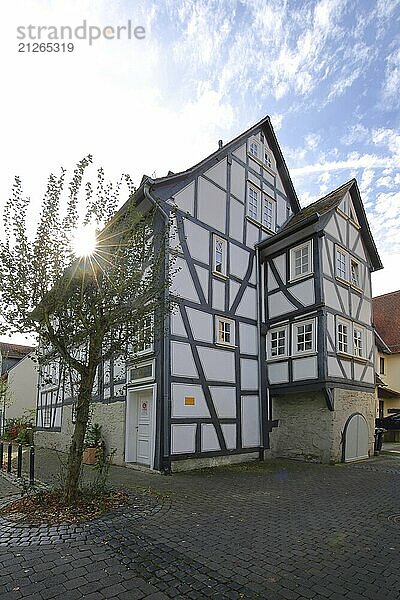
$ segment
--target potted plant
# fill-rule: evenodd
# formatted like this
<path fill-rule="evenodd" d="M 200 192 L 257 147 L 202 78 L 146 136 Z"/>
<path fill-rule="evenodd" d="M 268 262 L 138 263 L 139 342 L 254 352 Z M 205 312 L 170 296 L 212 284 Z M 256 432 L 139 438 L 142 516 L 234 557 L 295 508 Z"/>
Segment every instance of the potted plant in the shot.
<path fill-rule="evenodd" d="M 93 465 L 104 460 L 105 448 L 105 443 L 102 437 L 102 426 L 96 423 L 90 426 L 86 434 L 83 455 L 83 464 Z"/>

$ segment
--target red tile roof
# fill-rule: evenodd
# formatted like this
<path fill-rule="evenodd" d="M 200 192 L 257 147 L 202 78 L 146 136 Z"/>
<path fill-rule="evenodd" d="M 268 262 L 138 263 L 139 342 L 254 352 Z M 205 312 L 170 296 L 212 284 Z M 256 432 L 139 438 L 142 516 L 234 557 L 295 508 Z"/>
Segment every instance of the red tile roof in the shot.
<path fill-rule="evenodd" d="M 2 355 L 11 358 L 21 358 L 33 351 L 35 347 L 2 342 L 0 342 L 0 351 Z"/>
<path fill-rule="evenodd" d="M 373 320 L 377 331 L 392 352 L 400 352 L 400 290 L 373 298 Z"/>

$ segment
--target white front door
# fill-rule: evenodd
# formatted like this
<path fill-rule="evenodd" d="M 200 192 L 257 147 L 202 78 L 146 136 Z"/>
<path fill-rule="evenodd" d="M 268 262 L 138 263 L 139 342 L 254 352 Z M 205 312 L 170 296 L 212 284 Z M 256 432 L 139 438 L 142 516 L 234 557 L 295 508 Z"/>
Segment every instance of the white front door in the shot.
<path fill-rule="evenodd" d="M 126 420 L 126 438 L 125 461 L 139 463 L 148 466 L 152 466 L 153 424 L 153 417 L 154 413 L 153 406 L 153 389 L 146 389 L 142 390 L 133 390 L 128 394 Z"/>
<path fill-rule="evenodd" d="M 136 452 L 136 462 L 150 466 L 151 458 L 151 440 L 152 396 L 152 391 L 150 390 L 137 392 L 137 429 Z"/>

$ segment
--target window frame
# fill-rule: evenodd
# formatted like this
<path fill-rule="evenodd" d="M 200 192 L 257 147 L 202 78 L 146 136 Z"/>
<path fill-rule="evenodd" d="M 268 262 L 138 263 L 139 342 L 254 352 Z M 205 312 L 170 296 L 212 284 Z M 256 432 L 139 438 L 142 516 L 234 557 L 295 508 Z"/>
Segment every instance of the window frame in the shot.
<path fill-rule="evenodd" d="M 250 219 L 256 222 L 260 223 L 260 218 L 262 199 L 262 190 L 253 183 L 249 181 L 247 183 L 246 206 L 246 216 Z M 249 205 L 250 191 L 256 192 L 257 196 L 257 203 L 256 216 L 255 216 L 249 212 Z"/>
<path fill-rule="evenodd" d="M 215 344 L 219 346 L 228 347 L 235 347 L 235 321 L 231 319 L 222 316 L 216 315 L 215 318 Z M 230 333 L 229 331 L 230 338 L 229 342 L 220 339 L 220 326 L 219 328 L 220 323 L 227 324 L 230 326 Z"/>
<path fill-rule="evenodd" d="M 148 347 L 147 347 L 142 350 L 136 350 L 135 347 L 137 344 L 137 337 L 138 333 L 135 334 L 135 338 L 133 346 L 134 348 L 134 356 L 141 356 L 149 354 L 154 352 L 154 316 L 155 315 L 151 314 L 141 320 L 144 321 L 149 318 L 150 320 L 151 335 L 150 337 L 151 341 Z M 149 327 L 144 327 L 140 329 L 143 331 Z M 110 379 L 111 377 L 111 371 L 110 373 Z"/>
<path fill-rule="evenodd" d="M 357 324 L 353 323 L 352 330 L 353 352 L 355 359 L 362 360 L 366 359 L 366 336 L 364 327 Z M 356 341 L 355 336 L 356 332 L 361 333 L 361 354 L 356 353 Z"/>
<path fill-rule="evenodd" d="M 358 289 L 362 289 L 361 286 L 361 263 L 356 259 L 350 255 L 349 256 L 349 264 L 350 268 L 349 270 L 350 282 L 349 282 L 351 286 Z M 353 283 L 353 265 L 357 265 L 357 271 L 358 279 L 357 283 Z"/>
<path fill-rule="evenodd" d="M 290 281 L 296 281 L 308 277 L 314 273 L 313 268 L 313 241 L 314 240 L 310 239 L 290 249 Z M 308 248 L 308 263 L 309 269 L 307 272 L 296 275 L 295 272 L 295 253 L 301 250 L 306 247 Z"/>
<path fill-rule="evenodd" d="M 276 174 L 276 161 L 273 152 L 269 147 L 266 141 L 264 134 L 261 131 L 259 138 L 255 135 L 251 137 L 247 140 L 247 152 L 248 156 L 260 164 L 264 168 L 271 172 L 271 173 Z M 258 150 L 257 155 L 253 153 L 251 149 L 253 145 L 257 145 Z M 265 158 L 268 157 L 268 160 Z"/>
<path fill-rule="evenodd" d="M 129 374 L 127 384 L 129 386 L 134 386 L 141 383 L 154 381 L 155 377 L 155 359 L 145 361 L 141 362 L 135 365 L 129 365 L 127 370 Z M 137 379 L 131 379 L 131 371 L 132 371 L 141 367 L 145 367 L 151 365 L 151 376 L 142 377 Z"/>
<path fill-rule="evenodd" d="M 288 324 L 280 326 L 271 328 L 268 332 L 267 337 L 267 360 L 272 361 L 287 359 L 289 356 L 289 345 Z M 277 332 L 278 336 L 278 340 L 279 342 L 279 333 L 283 331 L 285 332 L 284 343 L 284 353 L 282 354 L 272 355 L 272 335 Z M 279 343 L 278 343 L 277 348 L 279 348 Z"/>
<path fill-rule="evenodd" d="M 316 353 L 316 318 L 308 319 L 292 322 L 292 356 L 298 357 L 299 356 L 304 356 Z M 297 327 L 309 325 L 312 324 L 312 345 L 311 349 L 300 351 L 297 349 L 298 339 Z"/>
<path fill-rule="evenodd" d="M 342 281 L 347 282 L 345 283 L 350 283 L 349 278 L 349 274 L 350 256 L 349 252 L 340 245 L 336 244 L 335 247 L 335 277 Z M 345 258 L 345 263 L 346 271 L 344 277 L 338 273 L 338 254 L 342 254 Z"/>
<path fill-rule="evenodd" d="M 261 223 L 263 227 L 274 233 L 275 233 L 276 229 L 276 220 L 277 204 L 275 199 L 271 197 L 267 194 L 262 194 L 261 211 Z M 265 207 L 268 206 L 268 203 L 271 203 L 271 227 L 264 221 L 265 211 Z"/>
<path fill-rule="evenodd" d="M 385 365 L 386 365 L 385 357 L 379 357 L 379 374 L 381 375 L 385 375 L 386 373 Z M 383 371 L 382 369 L 383 367 Z"/>
<path fill-rule="evenodd" d="M 352 356 L 353 354 L 353 332 L 352 325 L 351 321 L 341 317 L 336 317 L 336 329 L 335 327 L 336 334 L 336 353 L 341 355 Z M 347 350 L 340 349 L 340 344 L 344 343 L 339 341 L 339 326 L 344 326 L 347 328 L 346 337 L 346 344 Z M 349 345 L 352 351 L 349 353 Z M 344 336 L 343 332 L 341 335 Z"/>
<path fill-rule="evenodd" d="M 228 245 L 227 240 L 216 234 L 213 234 L 213 261 L 212 270 L 214 275 L 225 278 L 227 277 L 227 259 Z M 222 243 L 222 263 L 221 261 L 222 270 L 220 271 L 217 270 L 217 244 L 218 242 Z"/>

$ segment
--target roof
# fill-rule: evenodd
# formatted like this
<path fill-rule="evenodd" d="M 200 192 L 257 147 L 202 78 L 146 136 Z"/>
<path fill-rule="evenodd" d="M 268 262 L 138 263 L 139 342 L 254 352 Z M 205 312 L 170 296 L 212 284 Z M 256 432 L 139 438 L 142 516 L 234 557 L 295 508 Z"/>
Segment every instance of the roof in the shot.
<path fill-rule="evenodd" d="M 8 343 L 0 342 L 0 351 L 2 355 L 8 358 L 22 358 L 34 350 L 34 347 L 30 346 L 21 345 Z"/>
<path fill-rule="evenodd" d="M 286 223 L 278 233 L 260 242 L 257 246 L 262 249 L 289 235 L 295 231 L 304 227 L 309 224 L 317 221 L 322 216 L 329 213 L 337 208 L 348 191 L 350 193 L 357 218 L 360 225 L 360 231 L 370 258 L 373 272 L 383 268 L 368 222 L 356 179 L 351 179 L 325 196 L 313 203 L 301 209 L 298 213 L 293 215 Z"/>
<path fill-rule="evenodd" d="M 381 353 L 391 354 L 391 353 L 390 349 L 386 343 L 376 330 L 375 331 L 375 343 L 377 347 L 378 351 L 383 352 Z"/>
<path fill-rule="evenodd" d="M 289 228 L 297 224 L 302 221 L 306 220 L 315 215 L 320 216 L 338 207 L 344 197 L 354 183 L 354 178 L 315 202 L 303 208 L 287 222 L 284 228 Z"/>
<path fill-rule="evenodd" d="M 233 139 L 219 148 L 214 152 L 187 170 L 176 173 L 169 172 L 167 176 L 153 179 L 143 176 L 141 184 L 147 179 L 156 187 L 160 185 L 177 183 L 182 179 L 196 175 L 197 173 L 214 165 L 229 152 L 233 150 L 251 135 L 258 130 L 262 129 L 275 156 L 278 172 L 281 178 L 294 213 L 297 213 L 300 209 L 300 205 L 285 161 L 270 120 L 268 115 Z"/>
<path fill-rule="evenodd" d="M 379 335 L 392 352 L 396 353 L 400 352 L 400 290 L 372 298 L 373 308 L 373 319 L 375 327 Z"/>

